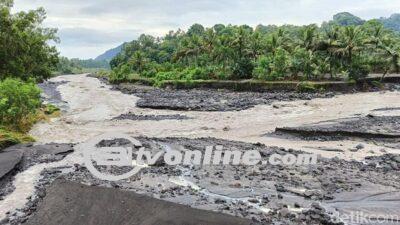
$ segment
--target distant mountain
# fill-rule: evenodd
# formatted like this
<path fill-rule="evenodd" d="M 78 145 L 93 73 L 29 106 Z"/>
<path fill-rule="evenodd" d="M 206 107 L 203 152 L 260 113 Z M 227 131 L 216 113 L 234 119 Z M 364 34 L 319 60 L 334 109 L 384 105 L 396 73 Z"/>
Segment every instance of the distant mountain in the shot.
<path fill-rule="evenodd" d="M 122 51 L 122 49 L 125 44 L 126 43 L 124 43 L 119 46 L 115 48 L 109 50 L 95 58 L 96 61 L 101 61 L 105 60 L 109 62 L 110 61 L 118 54 Z"/>
<path fill-rule="evenodd" d="M 333 18 L 331 21 L 323 23 L 323 26 L 328 25 L 339 25 L 343 26 L 356 25 L 361 25 L 367 21 L 365 20 L 364 20 L 348 12 L 342 12 L 333 16 Z M 400 32 L 400 15 L 398 12 L 397 14 L 393 14 L 389 17 L 388 18 L 382 17 L 378 19 L 377 20 L 381 22 L 387 28 L 396 31 Z"/>
<path fill-rule="evenodd" d="M 361 25 L 366 21 L 350 13 L 346 12 L 342 12 L 333 16 L 333 22 L 336 24 L 343 26 L 357 25 Z"/>
<path fill-rule="evenodd" d="M 382 17 L 378 20 L 381 21 L 384 25 L 384 26 L 390 29 L 392 29 L 400 32 L 400 14 L 398 13 L 394 14 L 391 15 L 391 16 L 387 18 Z"/>

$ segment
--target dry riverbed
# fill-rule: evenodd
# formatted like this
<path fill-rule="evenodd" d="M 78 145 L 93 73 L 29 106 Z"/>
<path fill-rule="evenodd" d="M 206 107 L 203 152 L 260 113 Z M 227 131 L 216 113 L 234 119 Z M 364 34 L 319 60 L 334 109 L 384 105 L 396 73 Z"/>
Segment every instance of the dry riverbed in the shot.
<path fill-rule="evenodd" d="M 23 222 L 42 221 L 35 209 L 44 209 L 54 196 L 46 196 L 46 191 L 56 179 L 60 179 L 92 186 L 98 186 L 134 192 L 160 199 L 248 219 L 253 223 L 270 224 L 332 224 L 351 223 L 347 219 L 354 211 L 377 217 L 400 216 L 398 210 L 400 206 L 400 185 L 398 133 L 400 110 L 400 93 L 394 86 L 388 91 L 345 94 L 253 93 L 240 93 L 210 90 L 176 91 L 137 86 L 112 87 L 86 75 L 59 76 L 42 85 L 48 101 L 63 106 L 64 113 L 53 121 L 37 124 L 30 133 L 42 144 L 54 143 L 76 143 L 75 151 L 56 160 L 38 161 L 28 167 L 21 167 L 6 178 L 8 185 L 3 185 L 4 194 L 0 202 L 0 209 L 0 220 L 6 218 L 3 223 L 17 224 Z M 197 167 L 189 166 L 171 167 L 161 162 L 155 166 L 145 168 L 137 175 L 128 180 L 113 182 L 104 182 L 93 177 L 83 164 L 82 152 L 78 144 L 105 132 L 124 132 L 136 137 L 151 151 L 168 149 L 195 150 L 204 150 L 205 146 L 221 145 L 230 150 L 259 150 L 265 158 L 274 153 L 285 154 L 315 153 L 320 155 L 317 165 L 286 167 L 279 165 Z M 365 136 L 345 135 L 351 133 Z M 336 131 L 343 135 L 333 135 Z"/>

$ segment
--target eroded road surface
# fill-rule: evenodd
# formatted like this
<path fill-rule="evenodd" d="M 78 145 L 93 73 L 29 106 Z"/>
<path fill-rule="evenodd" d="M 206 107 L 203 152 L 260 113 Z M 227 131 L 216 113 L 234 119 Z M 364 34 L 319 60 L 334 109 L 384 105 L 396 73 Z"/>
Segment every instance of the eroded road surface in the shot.
<path fill-rule="evenodd" d="M 383 218 L 387 224 L 400 224 L 400 193 L 400 184 L 398 139 L 374 139 L 362 137 L 308 137 L 275 133 L 276 128 L 291 128 L 302 131 L 301 127 L 316 129 L 323 125 L 324 130 L 330 123 L 334 127 L 352 126 L 342 121 L 359 121 L 353 118 L 399 118 L 400 114 L 400 91 L 388 91 L 336 95 L 331 98 L 316 98 L 309 100 L 277 101 L 237 111 L 182 111 L 142 108 L 135 106 L 140 98 L 114 90 L 99 80 L 85 75 L 58 76 L 50 80 L 52 87 L 44 92 L 52 103 L 60 105 L 63 110 L 61 117 L 35 125 L 30 134 L 41 144 L 56 143 L 75 143 L 75 152 L 56 162 L 39 163 L 18 173 L 13 180 L 14 191 L 0 199 L 0 221 L 5 218 L 12 223 L 44 221 L 36 216 L 55 213 L 45 207 L 56 203 L 51 201 L 57 196 L 42 196 L 56 178 L 93 186 L 99 186 L 131 191 L 164 200 L 245 218 L 264 224 L 363 224 L 364 220 L 350 216 L 366 215 L 372 218 L 367 224 L 371 224 Z M 179 148 L 183 146 L 190 150 L 198 150 L 205 146 L 218 145 L 237 150 L 257 149 L 265 156 L 275 153 L 290 152 L 297 154 L 301 152 L 317 153 L 322 157 L 317 165 L 293 167 L 262 165 L 252 167 L 234 166 L 204 167 L 174 167 L 163 165 L 146 168 L 140 174 L 129 180 L 114 182 L 100 181 L 92 176 L 84 166 L 82 155 L 84 149 L 79 148 L 80 143 L 106 132 L 122 132 L 138 138 L 149 149 Z M 396 121 L 386 124 L 386 119 L 363 122 L 375 132 L 398 134 Z M 35 213 L 38 203 L 44 198 L 45 204 L 38 209 L 50 211 Z M 17 208 L 24 209 L 13 213 Z"/>

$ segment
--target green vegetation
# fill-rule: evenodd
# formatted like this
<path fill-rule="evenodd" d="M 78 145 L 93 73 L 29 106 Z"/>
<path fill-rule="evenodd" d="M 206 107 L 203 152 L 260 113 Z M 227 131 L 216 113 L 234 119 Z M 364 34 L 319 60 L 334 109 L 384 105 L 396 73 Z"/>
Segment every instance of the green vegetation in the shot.
<path fill-rule="evenodd" d="M 12 130 L 21 131 L 23 132 L 28 130 L 36 117 L 38 109 L 41 107 L 40 93 L 40 89 L 33 83 L 29 82 L 23 82 L 17 79 L 8 78 L 1 82 L 0 83 L 0 126 L 8 128 Z"/>
<path fill-rule="evenodd" d="M 34 142 L 34 139 L 28 135 L 18 132 L 11 131 L 6 129 L 0 128 L 0 151 L 4 148 L 20 143 L 33 142 Z"/>
<path fill-rule="evenodd" d="M 55 37 L 56 29 L 42 28 L 41 24 L 45 17 L 45 11 L 41 8 L 26 12 L 11 13 L 13 4 L 13 0 L 0 0 L 0 108 L 0 149 L 10 145 L 22 142 L 33 141 L 26 133 L 36 121 L 44 117 L 43 109 L 47 109 L 50 113 L 56 111 L 56 109 L 48 106 L 43 106 L 40 97 L 40 90 L 35 83 L 51 76 L 57 65 L 58 61 L 58 53 L 55 47 L 49 45 L 48 43 L 52 41 L 57 42 L 59 38 Z"/>
<path fill-rule="evenodd" d="M 393 13 L 390 17 L 386 18 L 380 18 L 379 21 L 382 22 L 385 27 L 396 31 L 400 32 L 400 14 L 398 13 L 394 14 Z"/>
<path fill-rule="evenodd" d="M 45 17 L 45 12 L 43 8 L 26 12 L 11 13 L 11 9 L 13 5 L 13 0 L 0 0 L 0 80 L 10 77 L 16 77 L 25 80 L 32 78 L 39 80 L 49 78 L 51 74 L 58 62 L 58 53 L 55 47 L 49 46 L 47 42 L 54 41 L 57 43 L 58 39 L 55 35 L 56 31 L 55 29 L 44 28 L 40 26 Z"/>
<path fill-rule="evenodd" d="M 290 80 L 304 81 L 327 80 L 361 80 L 371 72 L 386 74 L 399 71 L 400 36 L 396 33 L 385 28 L 378 20 L 364 21 L 347 13 L 342 13 L 335 16 L 333 21 L 323 24 L 320 28 L 316 25 L 300 26 L 285 25 L 280 27 L 259 25 L 254 29 L 246 25 L 238 26 L 218 24 L 208 29 L 199 24 L 193 24 L 187 32 L 181 30 L 169 32 L 166 36 L 159 38 L 143 34 L 138 39 L 124 45 L 123 50 L 110 62 L 112 70 L 111 82 L 120 82 L 134 80 L 138 77 L 153 79 L 157 85 L 166 80 L 182 80 L 188 82 L 192 80 L 231 80 L 256 79 L 273 81 Z"/>
<path fill-rule="evenodd" d="M 51 104 L 48 104 L 44 106 L 42 110 L 45 115 L 50 116 L 56 115 L 60 113 L 60 108 L 57 107 Z"/>
<path fill-rule="evenodd" d="M 92 59 L 84 60 L 73 58 L 74 59 L 69 59 L 65 57 L 61 57 L 59 58 L 59 62 L 57 65 L 56 74 L 76 74 L 87 73 L 96 72 L 102 70 L 108 70 L 110 69 L 109 62 L 105 60 L 94 60 Z"/>

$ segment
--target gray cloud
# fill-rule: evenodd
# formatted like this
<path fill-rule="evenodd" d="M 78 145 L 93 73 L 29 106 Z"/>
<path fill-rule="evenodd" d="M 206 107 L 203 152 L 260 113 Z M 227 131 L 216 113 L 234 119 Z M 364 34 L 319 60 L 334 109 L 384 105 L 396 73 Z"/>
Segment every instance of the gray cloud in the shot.
<path fill-rule="evenodd" d="M 62 54 L 69 57 L 80 57 L 84 58 L 95 57 L 110 48 L 116 46 L 125 41 L 130 41 L 142 33 L 147 33 L 155 35 L 162 35 L 169 30 L 181 28 L 186 29 L 195 22 L 210 26 L 217 23 L 246 24 L 254 26 L 258 24 L 283 24 L 287 23 L 298 24 L 320 23 L 330 19 L 333 14 L 343 11 L 348 11 L 366 19 L 390 15 L 391 13 L 400 12 L 400 1 L 386 0 L 255 0 L 120 0 L 116 1 L 106 0 L 15 0 L 15 10 L 26 10 L 42 6 L 48 11 L 48 18 L 45 23 L 46 26 L 59 28 L 59 35 L 62 41 L 59 47 Z"/>
<path fill-rule="evenodd" d="M 137 37 L 139 33 L 143 32 L 139 30 L 126 30 L 110 31 L 100 30 L 85 28 L 75 27 L 77 28 L 66 28 L 58 30 L 58 34 L 63 43 L 68 46 L 80 46 L 84 45 L 95 46 L 108 44 L 111 42 L 115 43 L 120 43 L 124 41 L 133 39 Z"/>

